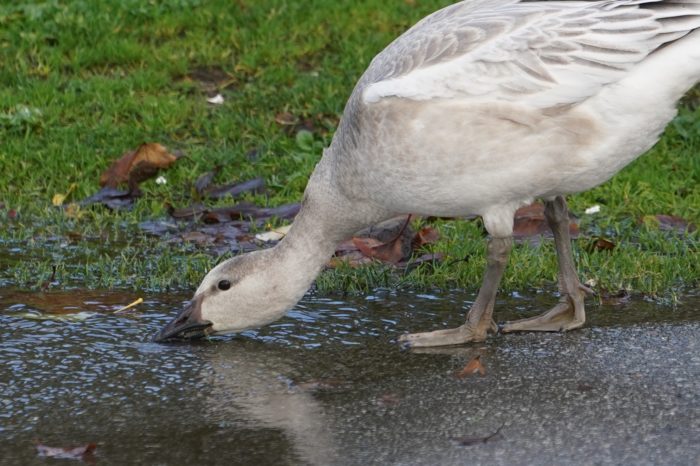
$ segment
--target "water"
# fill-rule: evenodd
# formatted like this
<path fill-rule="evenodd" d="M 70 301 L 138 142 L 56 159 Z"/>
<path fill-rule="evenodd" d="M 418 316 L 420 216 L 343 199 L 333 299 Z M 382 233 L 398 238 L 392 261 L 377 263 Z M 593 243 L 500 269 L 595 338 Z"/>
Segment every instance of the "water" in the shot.
<path fill-rule="evenodd" d="M 566 334 L 535 334 L 496 336 L 482 344 L 422 352 L 400 352 L 393 341 L 400 333 L 459 325 L 474 295 L 456 293 L 440 295 L 383 292 L 340 300 L 308 296 L 285 319 L 261 331 L 192 344 L 154 344 L 148 340 L 182 305 L 188 295 L 150 295 L 133 315 L 116 315 L 112 312 L 136 298 L 125 293 L 73 291 L 29 294 L 0 288 L 0 464 L 46 464 L 37 455 L 33 442 L 65 447 L 95 442 L 97 464 L 490 464 L 579 463 L 692 464 L 700 460 L 700 342 L 700 299 L 690 296 L 677 308 L 637 300 L 617 306 L 589 306 L 590 323 L 583 330 Z M 553 305 L 553 298 L 541 293 L 530 297 L 514 295 L 498 301 L 498 318 L 511 318 Z M 485 377 L 458 379 L 454 374 L 478 353 L 488 370 Z M 491 442 L 465 447 L 456 440 L 465 436 L 485 437 L 501 427 L 501 435 Z"/>

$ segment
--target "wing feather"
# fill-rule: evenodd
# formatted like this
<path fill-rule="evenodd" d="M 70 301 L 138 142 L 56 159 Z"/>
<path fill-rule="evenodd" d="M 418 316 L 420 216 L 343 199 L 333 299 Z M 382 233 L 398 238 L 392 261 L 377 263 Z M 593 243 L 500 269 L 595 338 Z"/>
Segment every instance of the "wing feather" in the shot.
<path fill-rule="evenodd" d="M 620 79 L 624 73 L 666 43 L 677 39 L 700 27 L 700 0 L 628 0 L 560 1 L 474 0 L 454 4 L 425 18 L 391 44 L 373 60 L 361 82 L 364 103 L 370 104 L 391 97 L 421 100 L 440 98 L 490 99 L 516 101 L 543 108 L 577 103 L 592 95 L 603 86 Z"/>

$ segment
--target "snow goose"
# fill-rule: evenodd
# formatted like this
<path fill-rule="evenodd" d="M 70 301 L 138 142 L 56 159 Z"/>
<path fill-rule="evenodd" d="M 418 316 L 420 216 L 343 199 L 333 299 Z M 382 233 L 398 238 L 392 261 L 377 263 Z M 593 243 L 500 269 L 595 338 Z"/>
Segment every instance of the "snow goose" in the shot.
<path fill-rule="evenodd" d="M 496 292 L 511 249 L 514 211 L 538 197 L 545 201 L 545 215 L 553 232 L 559 267 L 560 303 L 539 317 L 506 323 L 502 331 L 565 331 L 581 327 L 585 322 L 584 298 L 588 290 L 578 280 L 571 252 L 565 194 L 587 190 L 605 181 L 655 144 L 667 123 L 676 115 L 676 103 L 700 78 L 700 0 L 536 1 L 514 0 L 474 0 L 457 3 L 424 18 L 376 56 L 354 89 L 330 147 L 325 150 L 306 187 L 301 210 L 287 236 L 274 248 L 238 256 L 220 263 L 206 275 L 189 306 L 156 336 L 156 340 L 199 337 L 207 334 L 237 332 L 261 326 L 278 319 L 303 296 L 340 241 L 361 228 L 398 214 L 453 216 L 481 215 L 489 235 L 486 270 L 482 286 L 464 324 L 457 328 L 401 336 L 404 346 L 450 345 L 483 340 L 496 328 L 492 316 Z"/>

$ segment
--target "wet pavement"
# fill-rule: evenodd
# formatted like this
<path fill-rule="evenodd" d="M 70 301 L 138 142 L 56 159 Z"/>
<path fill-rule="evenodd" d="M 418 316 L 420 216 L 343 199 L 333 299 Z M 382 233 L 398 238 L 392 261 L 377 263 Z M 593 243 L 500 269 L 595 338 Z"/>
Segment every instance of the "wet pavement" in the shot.
<path fill-rule="evenodd" d="M 194 344 L 154 344 L 148 340 L 188 297 L 183 295 L 151 295 L 134 315 L 113 315 L 113 311 L 133 300 L 134 296 L 109 291 L 30 294 L 0 288 L 0 464 L 70 464 L 36 457 L 35 442 L 64 447 L 96 442 L 95 464 L 282 464 L 357 465 L 569 464 L 700 465 L 700 297 L 688 296 L 677 307 L 634 299 L 601 306 L 590 302 L 587 328 L 566 334 L 524 334 L 493 337 L 483 344 L 429 351 L 401 352 L 393 342 L 400 333 L 458 325 L 474 295 L 454 293 L 439 296 L 379 291 L 369 296 L 339 300 L 308 296 L 287 318 L 261 331 Z M 502 319 L 531 314 L 554 303 L 555 298 L 543 293 L 527 297 L 515 295 L 499 300 L 496 313 Z M 455 375 L 479 353 L 487 375 L 459 378 Z"/>

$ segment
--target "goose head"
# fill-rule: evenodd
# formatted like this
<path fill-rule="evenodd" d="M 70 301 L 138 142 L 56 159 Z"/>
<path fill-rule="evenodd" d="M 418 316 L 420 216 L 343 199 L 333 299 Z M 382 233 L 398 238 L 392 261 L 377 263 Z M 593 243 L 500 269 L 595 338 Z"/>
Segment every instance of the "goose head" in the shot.
<path fill-rule="evenodd" d="M 214 334 L 223 334 L 239 332 L 263 326 L 280 318 L 303 296 L 309 284 L 298 275 L 290 274 L 288 267 L 294 265 L 285 259 L 283 249 L 278 246 L 267 250 L 257 251 L 231 258 L 221 263 L 207 273 L 188 305 L 154 337 L 154 341 L 160 342 L 176 339 L 195 339 Z"/>

